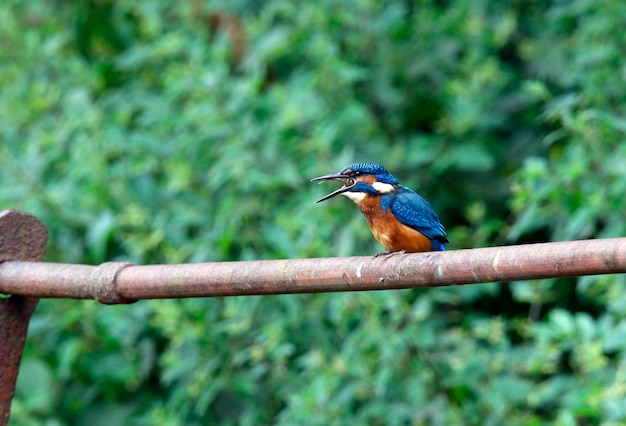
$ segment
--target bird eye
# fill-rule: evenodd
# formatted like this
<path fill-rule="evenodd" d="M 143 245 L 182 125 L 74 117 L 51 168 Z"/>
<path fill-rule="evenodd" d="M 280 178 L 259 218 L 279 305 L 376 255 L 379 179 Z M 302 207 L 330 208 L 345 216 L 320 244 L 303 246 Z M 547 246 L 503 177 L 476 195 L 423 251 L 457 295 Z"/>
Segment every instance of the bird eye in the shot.
<path fill-rule="evenodd" d="M 360 176 L 361 174 L 361 172 L 360 171 L 356 171 L 352 174 L 355 176 Z"/>

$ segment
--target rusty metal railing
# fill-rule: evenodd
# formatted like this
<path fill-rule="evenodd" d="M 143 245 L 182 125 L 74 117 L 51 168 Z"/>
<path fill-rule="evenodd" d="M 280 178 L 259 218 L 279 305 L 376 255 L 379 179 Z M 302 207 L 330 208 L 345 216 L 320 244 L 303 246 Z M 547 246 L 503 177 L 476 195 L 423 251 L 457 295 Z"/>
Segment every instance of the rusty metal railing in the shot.
<path fill-rule="evenodd" d="M 385 256 L 226 262 L 170 265 L 136 265 L 119 262 L 109 262 L 98 266 L 46 263 L 42 260 L 48 235 L 42 223 L 32 215 L 12 210 L 0 213 L 0 293 L 12 295 L 0 301 L 0 423 L 6 425 L 29 320 L 39 298 L 61 298 L 94 299 L 106 304 L 130 303 L 142 299 L 280 294 L 420 288 L 453 285 L 616 273 L 626 273 L 626 238 L 574 241 Z"/>

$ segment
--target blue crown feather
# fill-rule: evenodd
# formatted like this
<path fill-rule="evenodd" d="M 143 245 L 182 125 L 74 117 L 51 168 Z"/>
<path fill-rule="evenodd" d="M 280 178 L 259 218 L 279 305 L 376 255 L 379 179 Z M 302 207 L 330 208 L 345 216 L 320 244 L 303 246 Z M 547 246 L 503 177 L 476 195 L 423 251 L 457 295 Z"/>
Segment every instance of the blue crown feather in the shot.
<path fill-rule="evenodd" d="M 345 171 L 350 170 L 354 172 L 358 171 L 364 174 L 374 175 L 379 182 L 386 183 L 393 185 L 397 185 L 399 183 L 397 179 L 392 175 L 381 165 L 377 163 L 353 163 L 343 168 L 340 173 L 344 173 Z"/>

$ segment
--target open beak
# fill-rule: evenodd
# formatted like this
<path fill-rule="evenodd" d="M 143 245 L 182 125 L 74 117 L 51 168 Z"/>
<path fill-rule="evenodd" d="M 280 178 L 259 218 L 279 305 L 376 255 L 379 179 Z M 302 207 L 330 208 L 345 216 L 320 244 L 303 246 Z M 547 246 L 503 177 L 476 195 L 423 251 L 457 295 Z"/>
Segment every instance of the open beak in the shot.
<path fill-rule="evenodd" d="M 335 180 L 341 182 L 343 186 L 340 188 L 323 197 L 316 201 L 316 204 L 334 197 L 347 191 L 356 184 L 356 180 L 353 178 L 345 175 L 339 174 L 330 174 L 311 179 L 311 181 L 324 181 Z"/>

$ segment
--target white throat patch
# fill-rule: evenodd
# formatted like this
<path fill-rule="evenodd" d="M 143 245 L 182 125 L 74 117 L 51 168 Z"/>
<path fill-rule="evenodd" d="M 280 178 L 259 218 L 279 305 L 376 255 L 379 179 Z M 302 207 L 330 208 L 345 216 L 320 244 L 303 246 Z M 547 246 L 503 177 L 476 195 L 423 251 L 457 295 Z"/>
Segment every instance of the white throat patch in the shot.
<path fill-rule="evenodd" d="M 355 202 L 356 204 L 360 204 L 363 201 L 367 194 L 363 192 L 345 192 L 340 195 L 343 195 Z"/>
<path fill-rule="evenodd" d="M 377 191 L 382 194 L 386 194 L 395 191 L 395 187 L 393 185 L 386 183 L 378 182 L 378 181 L 372 183 L 372 187 Z"/>

